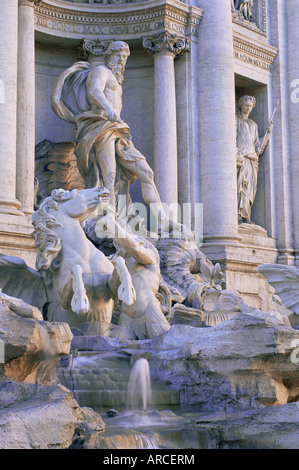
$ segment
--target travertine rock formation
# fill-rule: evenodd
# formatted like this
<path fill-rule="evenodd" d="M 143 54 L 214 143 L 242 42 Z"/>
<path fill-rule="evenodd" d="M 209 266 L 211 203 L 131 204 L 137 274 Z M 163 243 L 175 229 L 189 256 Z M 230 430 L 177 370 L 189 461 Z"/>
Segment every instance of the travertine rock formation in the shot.
<path fill-rule="evenodd" d="M 35 146 L 35 175 L 38 182 L 36 203 L 40 204 L 42 200 L 50 195 L 52 190 L 61 188 L 65 190 L 80 189 L 84 189 L 85 184 L 79 172 L 77 165 L 76 157 L 74 153 L 75 143 L 71 142 L 65 142 L 55 143 L 48 140 L 44 140 Z"/>
<path fill-rule="evenodd" d="M 8 378 L 17 381 L 50 385 L 56 381 L 56 375 L 55 373 L 56 365 L 61 355 L 69 353 L 71 342 L 73 336 L 69 327 L 66 323 L 52 323 L 44 321 L 41 312 L 37 309 L 20 300 L 1 294 L 0 301 L 0 338 L 4 344 L 5 360 L 4 364 L 0 364 L 3 374 Z"/>
<path fill-rule="evenodd" d="M 207 434 L 208 448 L 217 449 L 299 449 L 299 403 L 289 403 L 291 404 L 273 407 L 268 407 L 262 410 L 252 410 L 239 413 L 228 414 L 215 416 L 201 416 L 197 422 L 199 430 L 205 431 Z"/>
<path fill-rule="evenodd" d="M 202 411 L 224 412 L 260 408 L 271 405 L 282 405 L 299 399 L 299 384 L 298 365 L 294 357 L 299 338 L 299 332 L 287 325 L 288 319 L 275 313 L 269 314 L 256 310 L 249 313 L 239 313 L 230 320 L 223 322 L 212 328 L 196 328 L 184 325 L 173 325 L 170 331 L 158 338 L 143 342 L 140 347 L 150 363 L 152 378 L 164 381 L 166 388 L 179 391 L 181 404 L 196 405 L 196 409 Z M 141 357 L 140 350 L 135 357 Z"/>
<path fill-rule="evenodd" d="M 92 410 L 85 408 L 80 408 L 73 395 L 70 391 L 61 385 L 53 385 L 49 386 L 28 384 L 10 381 L 1 381 L 0 386 L 0 449 L 65 449 L 69 447 L 77 436 L 80 428 L 81 436 L 87 436 L 90 432 L 98 433 L 103 431 L 105 426 L 100 416 Z"/>
<path fill-rule="evenodd" d="M 61 385 L 54 385 L 48 386 L 27 384 L 9 381 L 0 382 L 0 449 L 27 449 L 68 448 L 72 443 L 74 431 L 80 416 L 80 409 L 71 392 Z"/>
<path fill-rule="evenodd" d="M 95 435 L 104 429 L 104 424 L 100 416 L 92 410 L 87 408 L 80 408 L 73 395 L 67 388 L 56 383 L 56 365 L 61 356 L 69 353 L 73 336 L 67 323 L 52 323 L 44 321 L 40 311 L 19 299 L 0 293 L 0 338 L 4 345 L 4 363 L 0 365 L 0 449 L 31 449 L 68 448 L 78 436 L 86 440 L 91 433 Z"/>

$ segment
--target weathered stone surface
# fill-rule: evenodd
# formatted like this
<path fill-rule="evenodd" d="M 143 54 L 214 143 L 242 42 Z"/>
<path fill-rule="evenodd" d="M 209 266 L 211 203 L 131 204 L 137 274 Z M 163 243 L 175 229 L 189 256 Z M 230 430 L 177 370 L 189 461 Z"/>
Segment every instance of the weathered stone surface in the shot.
<path fill-rule="evenodd" d="M 187 305 L 177 303 L 171 308 L 167 317 L 169 320 L 171 325 L 176 324 L 183 324 L 196 327 L 215 326 L 223 321 L 230 319 L 241 312 L 249 312 L 255 310 L 245 304 L 238 292 L 223 290 L 224 291 L 210 289 L 202 295 L 200 309 L 191 308 L 186 306 Z M 289 321 L 287 326 L 290 326 Z"/>
<path fill-rule="evenodd" d="M 0 382 L 0 448 L 3 449 L 63 449 L 67 448 L 71 445 L 75 429 L 81 414 L 79 407 L 71 392 L 63 386 L 59 385 L 48 386 L 20 383 L 9 381 Z"/>
<path fill-rule="evenodd" d="M 299 399 L 299 383 L 298 364 L 293 359 L 295 340 L 299 340 L 299 332 L 287 326 L 274 314 L 269 314 L 259 311 L 249 313 L 240 313 L 231 319 L 211 328 L 195 328 L 184 325 L 173 325 L 169 332 L 155 339 L 143 342 L 136 347 L 142 349 L 142 355 L 149 360 L 152 378 L 164 381 L 165 386 L 179 391 L 181 403 L 195 406 L 202 411 L 225 411 L 242 410 L 272 405 L 280 405 Z M 135 358 L 140 357 L 140 352 L 135 352 Z"/>
<path fill-rule="evenodd" d="M 98 448 L 99 436 L 100 433 L 104 432 L 105 428 L 105 424 L 101 416 L 92 409 L 84 406 L 81 410 L 81 415 L 76 428 L 71 448 L 82 448 L 87 449 Z"/>
<path fill-rule="evenodd" d="M 38 181 L 37 202 L 39 204 L 43 198 L 50 196 L 52 190 L 61 188 L 65 190 L 71 190 L 75 188 L 80 189 L 84 189 L 84 182 L 79 172 L 77 165 L 76 157 L 74 153 L 75 143 L 71 142 L 65 142 L 55 143 L 48 140 L 44 140 L 35 146 L 35 175 Z"/>
<path fill-rule="evenodd" d="M 51 341 L 55 349 L 55 354 L 69 354 L 70 350 L 71 340 L 72 342 L 73 335 L 68 324 L 61 322 L 51 322 L 45 321 L 41 324 L 48 334 Z"/>
<path fill-rule="evenodd" d="M 43 317 L 41 311 L 37 308 L 33 306 L 28 304 L 21 299 L 15 297 L 9 296 L 0 291 L 0 300 L 1 304 L 6 304 L 13 312 L 22 317 L 31 318 L 42 321 Z"/>
<path fill-rule="evenodd" d="M 171 309 L 167 317 L 171 325 L 178 324 L 183 324 L 195 327 L 202 327 L 206 326 L 204 319 L 204 314 L 201 310 L 188 307 L 183 304 L 176 303 Z"/>
<path fill-rule="evenodd" d="M 252 410 L 233 414 L 202 416 L 197 422 L 199 429 L 208 431 L 208 436 L 209 448 L 220 449 L 299 449 L 299 403 L 288 403 L 290 404 L 273 407 L 268 407 L 262 410 Z"/>
<path fill-rule="evenodd" d="M 14 313 L 10 307 L 11 303 L 0 303 L 0 339 L 4 342 L 5 362 L 2 367 L 5 375 L 9 378 L 18 381 L 45 384 L 49 385 L 55 381 L 55 368 L 61 354 L 68 354 L 73 336 L 68 325 L 63 323 L 59 324 L 41 321 Z M 29 315 L 30 307 L 26 304 L 25 305 L 16 303 L 19 311 L 26 311 Z"/>

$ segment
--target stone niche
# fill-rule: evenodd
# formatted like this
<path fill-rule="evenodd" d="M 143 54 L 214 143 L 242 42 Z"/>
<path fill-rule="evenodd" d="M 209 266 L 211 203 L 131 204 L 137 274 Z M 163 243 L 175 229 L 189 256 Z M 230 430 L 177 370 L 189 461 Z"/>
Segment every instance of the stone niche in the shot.
<path fill-rule="evenodd" d="M 128 41 L 131 52 L 127 63 L 123 85 L 123 104 L 122 117 L 129 126 L 136 146 L 145 156 L 150 166 L 153 167 L 154 121 L 154 62 L 152 57 L 140 46 L 132 41 Z M 74 126 L 58 118 L 51 108 L 51 95 L 56 79 L 61 72 L 77 61 L 81 60 L 78 56 L 79 40 L 76 45 L 66 46 L 61 46 L 47 42 L 36 43 L 36 145 L 46 139 L 52 142 L 75 142 Z M 139 179 L 132 186 L 130 191 L 133 201 L 142 201 Z"/>
<path fill-rule="evenodd" d="M 123 40 L 128 43 L 131 53 L 127 62 L 123 86 L 123 101 L 122 118 L 130 127 L 135 146 L 146 158 L 151 168 L 155 169 L 154 160 L 154 128 L 155 124 L 154 109 L 154 57 L 142 46 L 144 38 L 165 32 L 186 38 L 190 41 L 188 53 L 174 60 L 177 105 L 180 111 L 177 118 L 179 181 L 178 196 L 179 202 L 190 202 L 188 174 L 189 170 L 189 135 L 187 102 L 191 87 L 190 78 L 195 73 L 190 69 L 197 66 L 189 63 L 191 54 L 196 65 L 198 30 L 203 11 L 192 5 L 174 0 L 144 1 L 137 2 L 111 1 L 96 2 L 45 0 L 35 7 L 36 72 L 36 145 L 46 139 L 52 142 L 74 142 L 73 126 L 60 120 L 51 110 L 51 94 L 56 79 L 62 71 L 81 59 L 78 54 L 82 39 Z M 132 186 L 130 191 L 133 202 L 142 202 L 140 183 L 138 179 Z"/>
<path fill-rule="evenodd" d="M 62 71 L 69 67 L 78 60 L 78 52 L 75 46 L 58 45 L 47 42 L 36 42 L 35 47 L 35 72 L 36 104 L 35 143 L 37 144 L 43 140 L 48 139 L 54 142 L 74 141 L 74 129 L 72 125 L 58 118 L 53 112 L 51 108 L 51 95 L 56 79 Z"/>
<path fill-rule="evenodd" d="M 266 19 L 266 0 L 254 0 L 253 5 L 252 12 L 252 16 L 250 21 L 246 20 L 241 12 L 237 11 L 233 13 L 233 21 L 236 23 L 241 24 L 247 28 L 253 30 L 258 31 L 261 33 L 266 34 L 267 30 Z"/>
<path fill-rule="evenodd" d="M 236 112 L 238 112 L 238 102 L 241 97 L 245 95 L 255 96 L 256 100 L 256 105 L 253 109 L 250 115 L 250 119 L 257 123 L 259 130 L 260 139 L 265 133 L 267 124 L 269 117 L 269 110 L 267 86 L 264 84 L 239 75 L 235 75 L 236 99 Z M 252 221 L 266 230 L 270 227 L 267 224 L 271 212 L 270 189 L 270 182 L 268 177 L 269 173 L 269 145 L 268 145 L 259 160 L 259 168 L 257 193 L 252 210 Z"/>

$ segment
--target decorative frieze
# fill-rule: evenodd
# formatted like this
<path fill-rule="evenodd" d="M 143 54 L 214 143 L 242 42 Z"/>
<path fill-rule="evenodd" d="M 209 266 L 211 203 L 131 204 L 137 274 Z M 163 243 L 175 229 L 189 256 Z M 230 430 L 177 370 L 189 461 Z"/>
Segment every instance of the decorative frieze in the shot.
<path fill-rule="evenodd" d="M 134 3 L 134 7 L 126 6 L 125 8 L 105 5 L 99 10 L 95 3 L 94 6 L 81 4 L 76 5 L 77 9 L 72 5 L 62 8 L 60 3 L 53 0 L 49 4 L 45 0 L 35 8 L 35 30 L 55 36 L 62 36 L 76 39 L 101 37 L 105 39 L 136 39 L 143 35 L 167 31 L 172 34 L 178 34 L 192 38 L 196 41 L 199 26 L 203 11 L 198 8 L 173 0 L 153 1 L 143 2 L 139 4 Z"/>

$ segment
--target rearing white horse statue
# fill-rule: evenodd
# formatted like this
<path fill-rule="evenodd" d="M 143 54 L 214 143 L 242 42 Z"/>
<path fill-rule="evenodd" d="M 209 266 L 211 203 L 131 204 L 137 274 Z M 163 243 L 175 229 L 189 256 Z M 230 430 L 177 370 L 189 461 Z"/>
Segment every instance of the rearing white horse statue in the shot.
<path fill-rule="evenodd" d="M 73 327 L 91 321 L 99 322 L 99 334 L 103 334 L 111 320 L 113 308 L 113 299 L 118 299 L 130 306 L 135 300 L 136 296 L 130 275 L 127 269 L 123 258 L 118 256 L 112 262 L 87 239 L 81 224 L 91 216 L 99 204 L 109 203 L 109 193 L 107 189 L 101 186 L 92 189 L 65 191 L 61 189 L 53 190 L 50 197 L 45 199 L 38 210 L 32 215 L 32 222 L 35 230 L 33 234 L 37 248 L 36 271 L 28 267 L 24 261 L 19 258 L 4 255 L 0 255 L 0 286 L 6 294 L 21 298 L 25 301 L 41 308 L 48 302 L 48 311 L 47 320 L 52 321 L 66 321 Z"/>

